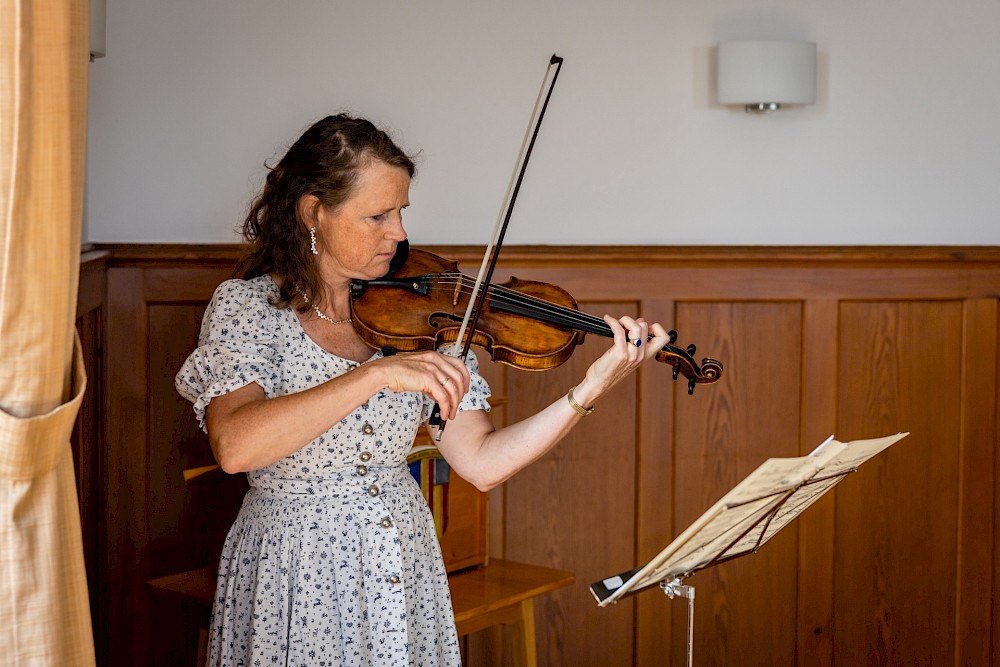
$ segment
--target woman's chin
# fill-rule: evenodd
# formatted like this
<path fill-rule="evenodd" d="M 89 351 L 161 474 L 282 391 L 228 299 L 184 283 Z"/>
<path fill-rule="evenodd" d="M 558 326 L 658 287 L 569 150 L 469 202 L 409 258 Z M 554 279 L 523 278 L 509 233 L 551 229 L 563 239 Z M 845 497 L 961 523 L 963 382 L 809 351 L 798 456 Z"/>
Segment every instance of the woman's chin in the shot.
<path fill-rule="evenodd" d="M 369 275 L 363 279 L 372 280 L 383 277 L 389 273 L 391 257 L 387 257 L 382 261 L 376 261 L 371 264 L 366 271 Z"/>

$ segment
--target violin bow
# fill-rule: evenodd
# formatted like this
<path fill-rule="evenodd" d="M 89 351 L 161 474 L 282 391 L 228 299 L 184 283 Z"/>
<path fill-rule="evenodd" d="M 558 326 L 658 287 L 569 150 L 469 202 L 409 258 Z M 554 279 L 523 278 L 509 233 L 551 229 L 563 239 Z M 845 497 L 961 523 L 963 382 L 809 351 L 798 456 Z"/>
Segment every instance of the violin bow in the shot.
<path fill-rule="evenodd" d="M 512 213 L 536 139 L 564 59 L 553 53 L 547 66 L 519 152 L 518 156 L 481 264 L 457 338 L 463 345 L 459 358 L 465 360 L 471 347 L 474 332 L 484 305 L 488 291 L 481 286 L 490 284 Z M 435 405 L 429 423 L 439 427 L 434 440 L 440 441 L 447 422 L 441 418 L 439 405 Z"/>

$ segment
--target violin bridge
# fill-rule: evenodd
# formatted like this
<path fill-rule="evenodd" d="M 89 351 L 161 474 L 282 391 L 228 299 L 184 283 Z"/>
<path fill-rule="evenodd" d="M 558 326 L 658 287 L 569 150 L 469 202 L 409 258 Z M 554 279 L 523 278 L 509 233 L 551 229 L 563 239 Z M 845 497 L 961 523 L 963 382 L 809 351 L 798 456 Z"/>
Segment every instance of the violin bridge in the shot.
<path fill-rule="evenodd" d="M 459 300 L 461 293 L 462 282 L 460 279 L 456 284 L 455 290 L 453 296 L 453 306 L 458 306 Z"/>

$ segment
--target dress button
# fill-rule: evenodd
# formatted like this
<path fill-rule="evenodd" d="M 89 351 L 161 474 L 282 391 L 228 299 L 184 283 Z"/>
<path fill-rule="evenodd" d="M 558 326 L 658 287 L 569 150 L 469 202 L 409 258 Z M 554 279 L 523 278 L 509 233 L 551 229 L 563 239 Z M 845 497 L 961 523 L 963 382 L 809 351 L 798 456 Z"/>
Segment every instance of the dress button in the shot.
<path fill-rule="evenodd" d="M 362 429 L 362 432 L 366 435 L 371 435 L 374 433 L 374 429 L 372 425 L 368 423 L 365 423 Z"/>
<path fill-rule="evenodd" d="M 379 494 L 379 490 L 378 486 L 373 484 L 373 485 L 369 486 L 367 490 L 370 496 L 374 497 L 378 495 Z"/>
<path fill-rule="evenodd" d="M 372 454 L 366 451 L 361 453 L 359 457 L 361 461 L 366 462 L 370 461 L 371 457 L 372 459 Z"/>
<path fill-rule="evenodd" d="M 389 582 L 393 584 L 399 584 L 401 580 L 399 576 L 397 575 L 393 575 L 389 577 Z"/>
<path fill-rule="evenodd" d="M 380 522 L 382 527 L 387 528 L 391 527 L 392 523 L 389 517 L 385 517 Z"/>
<path fill-rule="evenodd" d="M 356 471 L 359 476 L 363 476 L 367 474 L 368 470 L 367 466 L 363 465 L 359 465 L 356 467 Z"/>

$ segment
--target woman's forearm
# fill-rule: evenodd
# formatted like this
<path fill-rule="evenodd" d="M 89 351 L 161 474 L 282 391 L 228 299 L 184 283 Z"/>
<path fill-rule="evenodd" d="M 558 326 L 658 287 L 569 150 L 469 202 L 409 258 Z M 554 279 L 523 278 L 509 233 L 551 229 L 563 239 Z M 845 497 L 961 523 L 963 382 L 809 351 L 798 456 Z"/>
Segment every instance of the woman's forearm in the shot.
<path fill-rule="evenodd" d="M 266 466 L 292 454 L 322 434 L 387 385 L 375 365 L 365 365 L 310 389 L 293 394 L 267 399 L 259 385 L 252 384 L 212 400 L 207 409 L 207 425 L 213 452 L 218 463 L 228 473 L 243 472 Z"/>
<path fill-rule="evenodd" d="M 456 424 L 446 427 L 440 448 L 451 466 L 461 477 L 483 491 L 487 491 L 504 482 L 517 472 L 540 458 L 562 440 L 583 417 L 563 396 L 537 413 L 521 421 L 494 431 L 485 414 L 480 411 L 462 414 Z M 574 389 L 574 398 L 581 407 L 590 407 L 597 398 L 592 384 L 585 380 Z"/>

